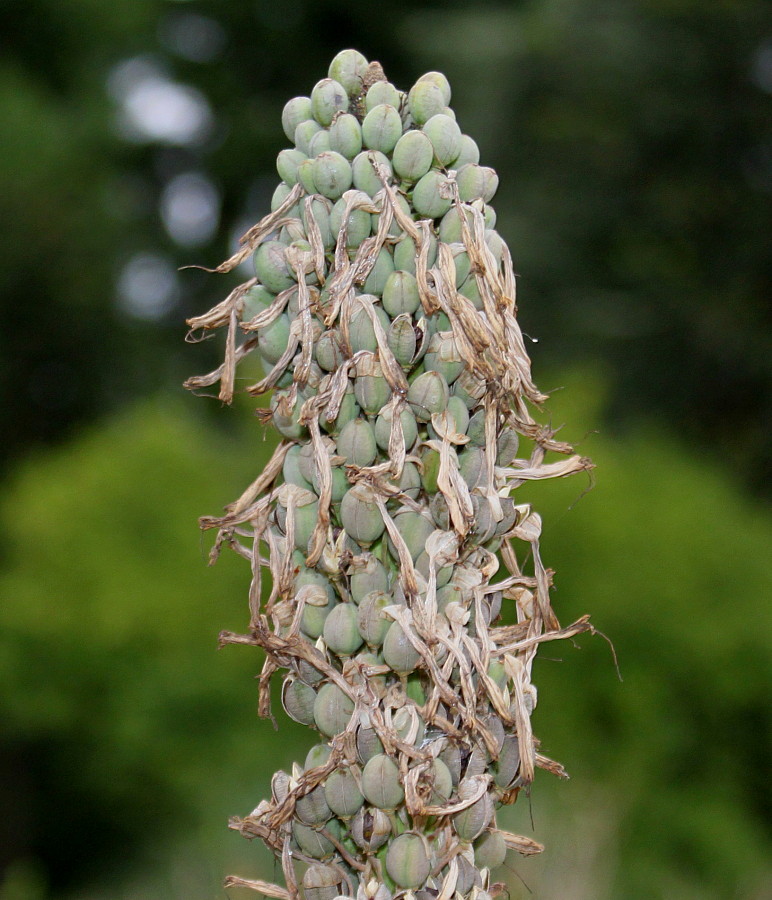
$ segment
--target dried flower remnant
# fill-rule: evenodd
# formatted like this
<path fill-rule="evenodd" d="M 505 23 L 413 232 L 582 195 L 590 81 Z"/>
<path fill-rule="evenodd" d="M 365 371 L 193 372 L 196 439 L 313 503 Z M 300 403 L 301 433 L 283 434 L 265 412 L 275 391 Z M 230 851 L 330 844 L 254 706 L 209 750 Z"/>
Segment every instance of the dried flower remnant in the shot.
<path fill-rule="evenodd" d="M 495 812 L 531 783 L 537 766 L 562 775 L 562 766 L 539 754 L 529 721 L 537 699 L 530 672 L 539 644 L 592 630 L 586 617 L 562 629 L 550 604 L 551 575 L 540 556 L 541 517 L 515 492 L 524 482 L 588 471 L 593 465 L 531 416 L 546 398 L 535 387 L 516 314 L 515 281 L 509 249 L 495 230 L 496 172 L 479 164 L 478 146 L 456 123 L 447 78 L 431 71 L 405 94 L 387 81 L 381 67 L 353 50 L 344 50 L 309 95 L 286 103 L 281 125 L 294 146 L 280 153 L 272 212 L 245 234 L 238 252 L 214 271 L 227 272 L 251 255 L 256 274 L 208 313 L 189 321 L 193 333 L 226 327 L 225 361 L 215 372 L 186 382 L 193 391 L 219 383 L 219 399 L 232 401 L 237 363 L 251 352 L 260 356 L 265 376 L 247 390 L 256 396 L 273 391 L 269 409 L 258 411 L 283 437 L 266 468 L 222 516 L 202 518 L 202 527 L 218 529 L 211 560 L 227 545 L 251 562 L 248 633 L 221 633 L 220 641 L 262 647 L 266 657 L 260 680 L 260 713 L 270 717 L 270 679 L 284 671 L 282 701 L 288 716 L 315 729 L 322 738 L 302 765 L 274 775 L 271 797 L 230 824 L 245 836 L 262 838 L 282 865 L 286 887 L 232 877 L 226 881 L 278 898 L 388 900 L 406 890 L 428 897 L 485 896 L 508 848 L 529 856 L 542 850 L 538 842 L 498 829 Z M 514 624 L 496 625 L 505 604 Z M 270 572 L 272 589 L 263 597 L 263 570 Z"/>

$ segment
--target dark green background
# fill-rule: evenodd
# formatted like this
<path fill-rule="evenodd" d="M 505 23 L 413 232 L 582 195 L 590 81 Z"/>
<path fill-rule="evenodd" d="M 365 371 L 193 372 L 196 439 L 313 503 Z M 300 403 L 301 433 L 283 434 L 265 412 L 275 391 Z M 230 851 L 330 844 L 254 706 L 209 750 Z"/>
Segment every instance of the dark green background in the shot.
<path fill-rule="evenodd" d="M 0 2 L 0 242 L 2 491 L 0 525 L 0 900 L 215 899 L 225 871 L 272 877 L 267 855 L 226 830 L 227 815 L 248 812 L 266 793 L 271 772 L 303 757 L 311 735 L 280 716 L 280 733 L 255 717 L 257 659 L 245 648 L 214 652 L 217 631 L 245 627 L 247 571 L 234 557 L 209 570 L 195 518 L 222 508 L 261 467 L 272 442 L 241 401 L 231 409 L 183 395 L 181 380 L 216 363 L 219 343 L 184 344 L 184 318 L 207 309 L 235 282 L 176 267 L 193 262 L 212 266 L 231 251 L 235 236 L 268 210 L 285 99 L 310 90 L 339 48 L 354 46 L 383 63 L 391 80 L 404 89 L 429 68 L 448 74 L 458 119 L 502 178 L 495 206 L 519 276 L 519 304 L 540 387 L 555 392 L 546 414 L 598 464 L 593 491 L 581 480 L 529 486 L 527 496 L 545 516 L 544 556 L 557 571 L 556 608 L 564 624 L 586 612 L 615 644 L 624 681 L 617 681 L 609 649 L 600 637 L 546 650 L 534 670 L 541 697 L 534 724 L 547 753 L 563 760 L 574 778 L 561 784 L 543 775 L 506 821 L 549 845 L 540 860 L 508 859 L 511 896 L 551 900 L 761 900 L 770 896 L 770 543 L 769 212 L 772 187 L 772 16 L 763 0 L 542 1 L 502 4 L 122 0 Z M 153 101 L 141 84 L 164 88 L 210 118 L 200 140 L 125 133 L 126 103 Z M 220 214 L 198 242 L 173 238 L 160 211 L 172 187 L 192 174 L 214 197 Z M 126 302 L 127 272 L 170 278 L 163 308 Z"/>

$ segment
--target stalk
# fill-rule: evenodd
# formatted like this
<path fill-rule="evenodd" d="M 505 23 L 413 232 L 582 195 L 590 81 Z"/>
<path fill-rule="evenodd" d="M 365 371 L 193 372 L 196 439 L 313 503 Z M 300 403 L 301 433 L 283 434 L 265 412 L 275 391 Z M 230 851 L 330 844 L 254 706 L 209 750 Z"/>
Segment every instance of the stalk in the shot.
<path fill-rule="evenodd" d="M 266 374 L 246 390 L 255 397 L 273 390 L 271 403 L 257 415 L 283 435 L 268 465 L 222 516 L 202 518 L 202 528 L 218 530 L 211 561 L 227 546 L 248 560 L 252 569 L 247 633 L 222 632 L 219 641 L 263 648 L 265 659 L 259 685 L 259 713 L 271 717 L 269 688 L 272 675 L 283 672 L 282 702 L 287 715 L 320 733 L 304 764 L 274 775 L 271 797 L 229 824 L 247 838 L 262 838 L 281 863 L 286 886 L 231 877 L 226 880 L 277 898 L 388 900 L 410 890 L 420 898 L 485 897 L 508 849 L 530 856 L 543 850 L 535 840 L 499 829 L 495 812 L 530 786 L 538 767 L 563 776 L 563 767 L 540 754 L 530 725 L 537 694 L 530 678 L 539 645 L 592 629 L 586 618 L 562 629 L 549 603 L 552 578 L 538 551 L 542 520 L 528 503 L 517 503 L 517 488 L 529 481 L 567 476 L 593 467 L 530 413 L 546 399 L 535 386 L 517 317 L 511 254 L 495 228 L 496 172 L 479 164 L 478 146 L 460 130 L 450 106 L 450 85 L 441 73 L 427 73 L 405 94 L 389 83 L 379 65 L 348 49 L 338 54 L 309 97 L 288 101 L 281 122 L 294 147 L 278 155 L 279 184 L 269 214 L 246 233 L 238 252 L 214 271 L 227 272 L 252 255 L 256 273 L 207 314 L 188 321 L 194 332 L 226 328 L 225 362 L 215 371 L 185 383 L 193 391 L 219 383 L 219 399 L 231 402 L 237 365 L 249 353 L 259 354 Z"/>

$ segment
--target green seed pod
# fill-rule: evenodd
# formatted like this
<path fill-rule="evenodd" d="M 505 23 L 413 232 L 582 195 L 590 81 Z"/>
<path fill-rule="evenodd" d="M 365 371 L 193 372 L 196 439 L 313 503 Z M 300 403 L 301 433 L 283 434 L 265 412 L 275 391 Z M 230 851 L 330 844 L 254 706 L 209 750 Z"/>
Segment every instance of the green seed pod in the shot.
<path fill-rule="evenodd" d="M 482 883 L 479 871 L 467 858 L 460 854 L 456 858 L 458 865 L 458 873 L 456 885 L 456 892 L 463 897 L 470 893 L 475 886 L 479 889 L 476 895 L 476 900 L 483 900 L 482 896 Z"/>
<path fill-rule="evenodd" d="M 416 263 L 417 251 L 414 241 L 407 235 L 394 245 L 394 265 L 396 270 L 403 270 L 415 275 L 416 271 Z M 432 234 L 430 237 L 430 244 L 428 256 L 428 266 L 433 266 L 437 259 L 438 245 L 437 238 Z"/>
<path fill-rule="evenodd" d="M 334 151 L 329 150 L 323 152 L 314 159 L 313 166 L 313 178 L 317 191 L 329 199 L 336 200 L 352 185 L 352 173 L 351 166 L 344 156 Z"/>
<path fill-rule="evenodd" d="M 355 399 L 353 387 L 344 394 L 338 414 L 332 422 L 327 421 L 326 415 L 322 414 L 322 425 L 326 430 L 332 434 L 338 434 L 345 424 L 355 418 L 360 414 L 360 408 Z"/>
<path fill-rule="evenodd" d="M 408 461 L 404 464 L 401 476 L 398 482 L 398 486 L 402 492 L 404 494 L 412 499 L 417 499 L 419 495 L 421 487 L 421 476 L 418 467 L 413 463 Z"/>
<path fill-rule="evenodd" d="M 511 427 L 505 427 L 500 433 L 497 439 L 497 452 L 496 465 L 503 467 L 509 466 L 517 456 L 519 445 L 519 438 L 517 432 Z"/>
<path fill-rule="evenodd" d="M 372 197 L 384 186 L 377 175 L 369 158 L 369 154 L 374 154 L 379 164 L 385 171 L 388 178 L 392 177 L 392 167 L 388 157 L 379 151 L 363 151 L 354 158 L 352 163 L 353 183 L 355 187 Z"/>
<path fill-rule="evenodd" d="M 470 410 L 475 408 L 485 395 L 486 387 L 485 381 L 481 379 L 470 371 L 466 369 L 456 380 L 453 387 L 453 393 L 461 399 Z"/>
<path fill-rule="evenodd" d="M 388 840 L 392 832 L 391 822 L 387 814 L 376 807 L 372 808 L 363 806 L 351 821 L 350 829 L 352 837 L 357 846 L 367 852 L 373 852 L 383 846 Z"/>
<path fill-rule="evenodd" d="M 308 158 L 303 152 L 297 149 L 285 149 L 278 153 L 276 167 L 279 175 L 287 185 L 294 185 L 297 181 L 297 169 L 299 164 L 303 161 Z"/>
<path fill-rule="evenodd" d="M 384 752 L 384 748 L 374 729 L 360 727 L 357 731 L 356 741 L 357 751 L 360 761 L 364 764 L 376 755 Z"/>
<path fill-rule="evenodd" d="M 325 765 L 329 759 L 331 752 L 331 746 L 327 743 L 320 743 L 315 745 L 309 750 L 304 763 L 304 770 L 308 770 L 314 768 Z"/>
<path fill-rule="evenodd" d="M 296 800 L 295 811 L 298 818 L 303 824 L 314 826 L 323 825 L 331 818 L 331 810 L 326 801 L 324 786 L 320 784 L 303 796 Z"/>
<path fill-rule="evenodd" d="M 453 787 L 458 786 L 460 780 L 461 766 L 461 753 L 458 744 L 448 741 L 440 752 L 438 758 L 442 760 L 450 773 Z"/>
<path fill-rule="evenodd" d="M 485 242 L 498 264 L 500 264 L 503 256 L 504 246 L 505 246 L 503 240 L 495 230 L 491 229 L 485 229 Z"/>
<path fill-rule="evenodd" d="M 381 411 L 376 420 L 374 430 L 374 437 L 378 447 L 384 451 L 388 450 L 389 440 L 393 417 L 393 407 L 387 405 Z M 414 414 L 408 408 L 404 408 L 400 411 L 399 418 L 406 449 L 410 449 L 416 441 L 418 434 L 418 428 Z"/>
<path fill-rule="evenodd" d="M 311 101 L 314 118 L 321 126 L 329 126 L 336 113 L 348 110 L 349 101 L 347 93 L 343 85 L 331 77 L 320 81 L 316 84 L 311 94 Z"/>
<path fill-rule="evenodd" d="M 466 433 L 469 421 L 469 412 L 462 400 L 455 396 L 450 396 L 448 402 L 447 413 L 452 421 L 457 433 L 462 434 Z"/>
<path fill-rule="evenodd" d="M 318 691 L 314 705 L 314 718 L 316 726 L 321 733 L 328 737 L 332 737 L 346 728 L 354 710 L 354 703 L 336 684 L 326 683 Z"/>
<path fill-rule="evenodd" d="M 329 649 L 341 656 L 352 656 L 362 644 L 362 639 L 357 626 L 357 617 L 358 607 L 350 603 L 341 603 L 332 610 L 324 622 L 323 637 Z"/>
<path fill-rule="evenodd" d="M 485 498 L 476 493 L 471 494 L 474 522 L 473 532 L 479 543 L 484 543 L 494 536 L 495 532 L 496 523 L 493 517 L 489 501 Z"/>
<path fill-rule="evenodd" d="M 386 868 L 389 875 L 396 884 L 403 888 L 410 889 L 417 889 L 423 886 L 431 871 L 431 864 L 426 840 L 421 834 L 410 832 L 405 832 L 391 841 L 386 856 Z"/>
<path fill-rule="evenodd" d="M 299 680 L 289 678 L 284 683 L 282 693 L 282 704 L 285 711 L 290 718 L 299 723 L 310 726 L 314 725 L 313 709 L 316 693 L 312 687 Z"/>
<path fill-rule="evenodd" d="M 433 793 L 431 797 L 431 804 L 440 805 L 446 803 L 449 799 L 453 791 L 453 777 L 448 767 L 442 759 L 435 758 L 432 764 L 431 777 L 433 780 Z"/>
<path fill-rule="evenodd" d="M 348 423 L 340 432 L 337 442 L 337 453 L 345 458 L 346 463 L 362 467 L 372 465 L 377 455 L 376 439 L 373 427 L 365 418 L 357 418 Z"/>
<path fill-rule="evenodd" d="M 290 788 L 290 777 L 286 772 L 279 770 L 272 776 L 271 783 L 271 792 L 273 797 L 277 803 L 282 803 L 286 798 Z"/>
<path fill-rule="evenodd" d="M 290 185 L 281 182 L 274 191 L 271 201 L 271 211 L 274 212 L 286 200 L 292 189 Z M 297 215 L 297 206 L 293 206 L 286 215 L 293 216 Z"/>
<path fill-rule="evenodd" d="M 298 464 L 298 456 L 301 451 L 300 446 L 297 445 L 290 447 L 284 460 L 282 472 L 285 483 L 293 484 L 306 490 L 311 490 L 312 486 L 304 477 L 300 471 Z"/>
<path fill-rule="evenodd" d="M 459 289 L 459 293 L 468 298 L 477 310 L 483 310 L 484 306 L 476 275 L 472 272 L 463 284 Z"/>
<path fill-rule="evenodd" d="M 458 454 L 458 460 L 459 470 L 461 475 L 471 490 L 481 484 L 484 476 L 484 465 L 485 461 L 484 452 L 480 447 L 472 446 L 468 446 Z"/>
<path fill-rule="evenodd" d="M 471 260 L 468 254 L 465 250 L 453 254 L 453 259 L 455 271 L 455 284 L 456 288 L 460 287 L 471 273 Z"/>
<path fill-rule="evenodd" d="M 342 769 L 337 769 L 328 776 L 325 785 L 325 797 L 330 809 L 338 816 L 347 819 L 355 815 L 363 805 L 364 798 L 358 786 L 356 777 L 350 768 Z"/>
<path fill-rule="evenodd" d="M 518 739 L 515 735 L 508 735 L 503 738 L 501 750 L 493 769 L 494 781 L 497 786 L 505 789 L 511 786 L 517 777 L 520 767 L 520 755 Z"/>
<path fill-rule="evenodd" d="M 336 370 L 343 361 L 344 357 L 338 341 L 338 334 L 337 330 L 331 330 L 323 332 L 315 346 L 315 354 L 318 365 L 325 371 L 331 372 Z"/>
<path fill-rule="evenodd" d="M 419 81 L 411 89 L 408 95 L 408 108 L 411 116 L 416 125 L 421 126 L 427 122 L 432 116 L 442 113 L 447 105 L 444 99 L 444 93 L 440 87 L 430 81 Z"/>
<path fill-rule="evenodd" d="M 461 130 L 455 121 L 447 115 L 441 113 L 433 116 L 423 125 L 423 131 L 431 141 L 435 158 L 441 166 L 447 166 L 457 158 L 461 150 L 462 142 Z"/>
<path fill-rule="evenodd" d="M 312 119 L 300 123 L 295 130 L 294 138 L 294 142 L 298 150 L 302 151 L 307 156 L 311 156 L 310 145 L 311 140 L 315 134 L 322 130 L 322 126 L 317 122 Z"/>
<path fill-rule="evenodd" d="M 367 60 L 360 52 L 353 49 L 346 49 L 339 52 L 333 59 L 329 67 L 328 74 L 330 78 L 335 80 L 343 86 L 350 98 L 355 98 L 361 93 L 365 75 L 369 64 Z"/>
<path fill-rule="evenodd" d="M 320 588 L 323 592 L 328 601 L 333 601 L 336 595 L 333 586 L 328 578 L 323 574 L 315 570 L 306 568 L 305 569 L 304 562 L 293 580 L 294 593 L 296 593 L 303 587 L 310 585 Z M 301 560 L 304 561 L 304 555 L 296 551 Z"/>
<path fill-rule="evenodd" d="M 312 195 L 317 193 L 316 186 L 313 177 L 313 171 L 314 159 L 308 159 L 300 163 L 297 170 L 297 179 L 307 193 Z"/>
<path fill-rule="evenodd" d="M 452 332 L 436 332 L 429 342 L 424 361 L 428 374 L 432 371 L 439 373 L 448 385 L 452 384 L 466 366 L 466 362 L 459 352 Z M 449 400 L 445 400 L 444 408 L 447 408 Z"/>
<path fill-rule="evenodd" d="M 364 544 L 369 544 L 378 539 L 384 531 L 385 525 L 377 506 L 372 499 L 372 493 L 362 485 L 354 485 L 344 496 L 341 502 L 339 515 L 341 523 L 349 536 L 354 540 Z"/>
<path fill-rule="evenodd" d="M 428 422 L 433 414 L 444 412 L 447 407 L 449 398 L 449 388 L 445 377 L 437 371 L 427 371 L 417 377 L 410 386 L 408 392 L 408 401 L 418 421 Z"/>
<path fill-rule="evenodd" d="M 466 433 L 470 440 L 470 444 L 479 447 L 484 447 L 486 442 L 485 435 L 485 409 L 480 409 L 469 418 L 469 423 L 466 430 Z"/>
<path fill-rule="evenodd" d="M 409 509 L 408 511 L 398 512 L 394 517 L 395 524 L 405 542 L 414 561 L 425 551 L 426 540 L 435 529 L 431 518 Z M 389 547 L 395 559 L 399 558 L 389 538 Z"/>
<path fill-rule="evenodd" d="M 286 245 L 278 241 L 272 240 L 261 244 L 254 253 L 254 267 L 257 278 L 266 289 L 276 294 L 293 286 L 295 282 L 286 259 Z"/>
<path fill-rule="evenodd" d="M 365 108 L 368 113 L 377 106 L 385 104 L 393 107 L 398 111 L 402 104 L 404 96 L 394 85 L 386 81 L 377 81 L 369 87 L 365 101 Z"/>
<path fill-rule="evenodd" d="M 404 314 L 413 314 L 421 304 L 417 281 L 414 275 L 406 271 L 393 271 L 389 275 L 383 287 L 382 296 L 383 307 L 390 317 L 394 317 Z"/>
<path fill-rule="evenodd" d="M 323 247 L 328 251 L 334 247 L 335 239 L 330 224 L 330 207 L 326 200 L 317 197 L 311 200 L 311 212 L 314 220 L 320 231 Z M 305 208 L 305 203 L 301 204 L 300 215 L 304 228 L 308 231 L 308 215 Z"/>
<path fill-rule="evenodd" d="M 334 900 L 339 894 L 343 887 L 343 882 L 337 867 L 318 864 L 312 864 L 303 875 L 302 884 L 305 900 Z"/>
<path fill-rule="evenodd" d="M 339 467 L 333 467 L 331 472 L 332 482 L 331 499 L 333 503 L 338 503 L 349 488 L 350 484 L 344 470 Z M 315 471 L 312 477 L 312 487 L 318 494 L 321 489 L 321 482 L 317 471 Z"/>
<path fill-rule="evenodd" d="M 294 530 L 295 548 L 305 552 L 308 547 L 308 542 L 315 527 L 318 516 L 318 497 L 311 491 L 305 491 L 301 498 L 297 500 L 294 512 Z M 283 506 L 280 499 L 280 503 L 277 507 L 277 517 L 281 517 L 280 526 L 284 528 Z"/>
<path fill-rule="evenodd" d="M 285 105 L 282 114 L 282 126 L 285 134 L 289 140 L 294 140 L 295 131 L 298 125 L 307 120 L 311 119 L 313 115 L 311 98 L 302 96 L 304 97 L 296 97 L 288 101 Z"/>
<path fill-rule="evenodd" d="M 402 134 L 402 124 L 400 114 L 395 107 L 387 104 L 379 104 L 371 109 L 366 115 L 362 123 L 362 136 L 364 145 L 369 149 L 380 151 L 386 154 L 391 153 Z"/>
<path fill-rule="evenodd" d="M 376 355 L 370 354 L 358 358 L 356 368 L 356 379 L 354 385 L 354 395 L 361 408 L 369 415 L 376 415 L 388 402 L 392 393 L 391 389 L 383 374 L 382 366 Z"/>
<path fill-rule="evenodd" d="M 412 201 L 415 212 L 424 217 L 432 219 L 440 218 L 446 214 L 452 205 L 452 197 L 449 179 L 436 169 L 432 169 L 415 184 L 412 195 Z"/>
<path fill-rule="evenodd" d="M 366 595 L 372 591 L 388 592 L 388 575 L 384 566 L 376 557 L 369 553 L 363 553 L 359 558 L 363 563 L 357 565 L 350 570 L 350 577 L 349 588 L 351 599 L 358 605 Z"/>
<path fill-rule="evenodd" d="M 449 530 L 450 524 L 449 511 L 447 502 L 441 493 L 435 490 L 431 492 L 430 509 L 434 521 L 439 529 L 444 530 Z M 435 457 L 439 460 L 439 454 L 433 451 Z"/>
<path fill-rule="evenodd" d="M 286 314 L 282 314 L 271 323 L 257 332 L 257 340 L 261 355 L 266 360 L 272 365 L 276 364 L 287 348 L 290 336 L 290 323 L 289 318 Z"/>
<path fill-rule="evenodd" d="M 420 745 L 424 738 L 426 730 L 426 726 L 415 707 L 409 704 L 397 710 L 393 717 L 392 722 L 394 730 L 399 738 L 405 742 L 410 743 L 414 746 Z"/>
<path fill-rule="evenodd" d="M 510 497 L 500 498 L 503 515 L 502 520 L 496 524 L 496 535 L 501 536 L 510 531 L 515 525 L 518 519 L 518 512 L 514 502 Z"/>
<path fill-rule="evenodd" d="M 283 436 L 291 440 L 298 440 L 302 438 L 307 438 L 308 434 L 307 428 L 299 424 L 299 418 L 301 405 L 298 401 L 290 415 L 285 415 L 279 411 L 278 404 L 281 398 L 281 394 L 276 390 L 271 399 L 270 407 L 272 411 L 272 423 Z"/>
<path fill-rule="evenodd" d="M 415 564 L 416 569 L 428 582 L 430 565 L 429 555 L 425 551 L 417 557 Z M 438 589 L 445 587 L 448 583 L 453 573 L 453 566 L 443 566 L 437 571 L 436 578 L 436 585 Z"/>
<path fill-rule="evenodd" d="M 319 155 L 323 152 L 330 150 L 330 144 L 329 133 L 325 128 L 314 134 L 309 141 L 309 157 L 313 158 Z"/>
<path fill-rule="evenodd" d="M 300 850 L 308 856 L 315 859 L 327 859 L 335 853 L 335 847 L 330 840 L 312 827 L 293 820 L 292 827 L 292 834 Z"/>
<path fill-rule="evenodd" d="M 367 310 L 362 303 L 357 300 L 354 305 L 354 309 L 349 322 L 349 336 L 352 352 L 356 353 L 361 350 L 372 352 L 377 351 L 377 341 L 374 327 Z M 381 305 L 375 305 L 375 314 L 385 333 L 389 329 L 391 321 Z M 377 304 L 379 300 L 375 295 L 359 295 L 367 300 Z"/>
<path fill-rule="evenodd" d="M 461 840 L 470 843 L 480 836 L 491 820 L 494 812 L 493 803 L 490 796 L 486 793 L 471 805 L 453 816 L 453 827 Z M 473 787 L 464 781 L 459 786 L 459 799 L 464 799 L 472 793 Z"/>
<path fill-rule="evenodd" d="M 331 599 L 324 605 L 320 606 L 312 605 L 307 603 L 304 608 L 301 618 L 301 629 L 305 635 L 315 640 L 321 636 L 323 631 L 324 623 L 327 617 L 337 604 L 336 599 Z"/>
<path fill-rule="evenodd" d="M 394 264 L 392 256 L 387 248 L 383 247 L 379 252 L 374 265 L 367 277 L 363 286 L 363 291 L 366 293 L 380 296 L 390 275 L 394 272 Z"/>
<path fill-rule="evenodd" d="M 491 167 L 483 167 L 473 163 L 468 163 L 458 169 L 457 176 L 457 182 L 460 200 L 467 202 L 480 199 L 486 203 L 490 202 L 497 190 L 499 181 L 497 173 Z"/>
<path fill-rule="evenodd" d="M 383 590 L 373 590 L 364 596 L 359 603 L 357 615 L 357 627 L 362 639 L 371 647 L 377 647 L 381 645 L 393 621 L 382 613 L 383 609 L 394 604 L 394 599 Z"/>
<path fill-rule="evenodd" d="M 353 209 L 347 218 L 346 235 L 346 248 L 355 249 L 370 235 L 370 214 L 362 209 Z M 341 199 L 336 202 L 331 211 L 330 218 L 330 226 L 337 244 L 343 220 L 346 203 Z"/>
<path fill-rule="evenodd" d="M 383 654 L 385 663 L 398 674 L 403 675 L 411 673 L 418 665 L 421 660 L 420 655 L 410 642 L 400 624 L 393 621 L 386 634 L 383 644 Z"/>
<path fill-rule="evenodd" d="M 366 675 L 369 689 L 379 698 L 385 696 L 388 686 L 387 676 L 384 674 L 375 675 L 370 673 Z M 354 656 L 354 661 L 361 667 L 368 667 L 383 666 L 383 659 L 377 654 L 369 650 L 365 650 Z"/>
<path fill-rule="evenodd" d="M 360 124 L 356 117 L 348 113 L 337 115 L 329 129 L 329 149 L 337 152 L 351 162 L 362 150 L 362 132 Z"/>
<path fill-rule="evenodd" d="M 389 347 L 398 363 L 405 369 L 409 369 L 415 360 L 418 346 L 418 337 L 412 317 L 408 314 L 403 314 L 396 317 L 389 327 L 387 334 L 387 342 Z"/>
<path fill-rule="evenodd" d="M 467 164 L 475 164 L 479 163 L 480 157 L 479 149 L 475 141 L 470 136 L 463 134 L 461 140 L 461 149 L 459 155 L 453 163 L 453 167 L 458 170 Z"/>
<path fill-rule="evenodd" d="M 475 864 L 480 868 L 495 869 L 501 866 L 505 862 L 507 848 L 502 834 L 498 831 L 486 831 L 474 843 Z"/>
<path fill-rule="evenodd" d="M 445 107 L 449 104 L 451 99 L 451 88 L 447 78 L 443 73 L 436 71 L 431 71 L 420 76 L 417 83 L 428 82 L 434 84 L 440 89 Z"/>
<path fill-rule="evenodd" d="M 463 241 L 463 235 L 461 223 L 461 216 L 457 207 L 451 207 L 444 215 L 438 227 L 438 234 L 441 241 L 448 244 L 459 243 Z M 471 214 L 467 211 L 464 212 L 471 229 L 472 223 Z"/>
<path fill-rule="evenodd" d="M 398 807 L 404 800 L 404 791 L 401 785 L 398 766 L 392 758 L 384 754 L 378 754 L 369 760 L 363 768 L 361 782 L 361 790 L 366 800 L 375 807 L 381 810 L 392 810 Z"/>

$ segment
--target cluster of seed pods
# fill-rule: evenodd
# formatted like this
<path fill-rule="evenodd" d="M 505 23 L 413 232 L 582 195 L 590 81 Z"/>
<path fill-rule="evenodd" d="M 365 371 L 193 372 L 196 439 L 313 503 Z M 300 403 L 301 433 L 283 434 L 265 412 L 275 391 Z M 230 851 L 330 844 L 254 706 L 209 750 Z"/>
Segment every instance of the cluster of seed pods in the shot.
<path fill-rule="evenodd" d="M 261 837 L 281 861 L 286 887 L 232 877 L 228 880 L 278 898 L 389 900 L 409 891 L 422 900 L 488 897 L 491 875 L 511 848 L 527 855 L 542 849 L 535 841 L 499 829 L 495 812 L 531 783 L 537 765 L 561 774 L 560 766 L 539 754 L 529 721 L 537 699 L 530 672 L 539 643 L 589 630 L 586 618 L 561 630 L 550 605 L 551 576 L 539 556 L 540 517 L 528 504 L 516 502 L 515 490 L 525 482 L 586 471 L 592 465 L 533 419 L 529 410 L 545 399 L 534 386 L 515 311 L 515 283 L 509 249 L 494 229 L 496 173 L 480 164 L 477 145 L 456 123 L 447 79 L 431 71 L 403 94 L 357 51 L 345 50 L 308 96 L 288 101 L 281 122 L 294 147 L 280 152 L 272 212 L 246 234 L 240 250 L 216 271 L 229 271 L 252 254 L 255 275 L 210 312 L 189 322 L 195 331 L 227 326 L 226 361 L 214 372 L 187 382 L 195 390 L 220 382 L 220 398 L 231 400 L 237 363 L 255 351 L 265 373 L 249 390 L 254 396 L 273 390 L 270 407 L 257 410 L 283 437 L 267 467 L 223 516 L 202 519 L 202 527 L 219 529 L 212 557 L 228 545 L 251 563 L 250 624 L 247 634 L 222 633 L 221 641 L 259 646 L 266 652 L 260 683 L 260 712 L 270 716 L 269 683 L 273 674 L 283 670 L 282 704 L 287 714 L 320 734 L 303 763 L 273 776 L 271 797 L 230 824 L 247 837 Z M 271 574 L 267 600 L 263 595 L 264 569 Z"/>

